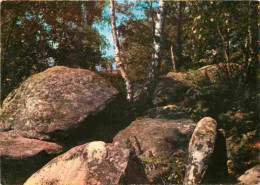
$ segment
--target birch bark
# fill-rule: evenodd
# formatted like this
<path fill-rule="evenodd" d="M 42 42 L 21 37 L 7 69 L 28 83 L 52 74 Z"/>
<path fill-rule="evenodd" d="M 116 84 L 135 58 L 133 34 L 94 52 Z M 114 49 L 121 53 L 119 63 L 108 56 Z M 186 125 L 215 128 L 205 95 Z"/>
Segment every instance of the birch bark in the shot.
<path fill-rule="evenodd" d="M 149 74 L 148 79 L 152 80 L 151 81 L 150 83 L 155 82 L 157 82 L 159 75 L 159 68 L 161 60 L 161 42 L 164 19 L 164 16 L 165 4 L 163 0 L 159 0 L 159 10 L 157 14 L 157 19 L 155 23 L 155 31 L 154 35 L 153 48 L 154 52 L 152 56 L 151 64 L 152 68 Z"/>
<path fill-rule="evenodd" d="M 115 52 L 115 60 L 117 68 L 120 72 L 125 82 L 126 86 L 127 96 L 127 100 L 131 102 L 133 98 L 132 87 L 130 80 L 127 75 L 125 68 L 121 60 L 120 54 L 119 43 L 117 34 L 116 23 L 115 11 L 114 6 L 114 0 L 110 0 L 110 4 L 111 22 L 112 32 L 113 36 Z"/>
<path fill-rule="evenodd" d="M 159 75 L 159 71 L 161 60 L 161 52 L 162 44 L 161 46 L 162 40 L 162 33 L 165 15 L 164 16 L 165 8 L 165 4 L 163 0 L 159 0 L 159 9 L 157 14 L 157 18 L 155 22 L 155 26 L 153 42 L 153 52 L 151 60 L 151 68 L 148 75 L 147 80 L 142 91 L 139 93 L 135 99 L 141 99 L 145 97 L 143 96 L 151 96 L 155 88 L 158 81 Z"/>

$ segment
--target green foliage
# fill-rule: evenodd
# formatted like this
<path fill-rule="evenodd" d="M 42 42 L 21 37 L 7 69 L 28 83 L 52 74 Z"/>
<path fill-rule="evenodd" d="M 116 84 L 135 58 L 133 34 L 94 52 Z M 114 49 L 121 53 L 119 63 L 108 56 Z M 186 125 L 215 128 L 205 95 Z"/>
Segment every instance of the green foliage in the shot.
<path fill-rule="evenodd" d="M 115 75 L 115 71 L 114 73 L 100 72 L 99 74 L 106 79 L 115 87 L 120 90 L 125 91 L 125 87 L 124 89 L 125 84 L 124 80 L 121 75 L 117 73 Z"/>
<path fill-rule="evenodd" d="M 103 59 L 102 58 L 102 54 L 100 50 L 105 47 L 105 43 L 98 31 L 87 25 L 83 25 L 67 30 L 65 38 L 60 38 L 64 40 L 59 42 L 59 47 L 55 51 L 53 55 L 58 65 L 63 65 L 71 67 L 78 67 L 88 69 L 95 70 L 96 65 L 101 63 Z"/>
<path fill-rule="evenodd" d="M 260 73 L 256 71 L 258 64 L 257 58 L 253 52 L 258 47 L 252 47 L 257 41 L 258 29 L 253 30 L 252 25 L 257 25 L 258 17 L 253 14 L 253 8 L 248 2 L 200 1 L 189 1 L 185 2 L 167 2 L 167 11 L 163 41 L 161 69 L 160 74 L 163 75 L 172 70 L 172 62 L 171 47 L 173 46 L 175 60 L 179 71 L 189 71 L 185 73 L 174 74 L 175 79 L 191 86 L 185 95 L 185 101 L 180 104 L 182 109 L 189 113 L 196 121 L 206 116 L 210 116 L 216 119 L 220 128 L 224 129 L 229 144 L 229 158 L 231 165 L 230 170 L 236 174 L 246 170 L 250 166 L 257 163 L 257 151 L 255 147 L 259 130 L 259 95 L 255 79 Z M 102 69 L 112 72 L 111 68 L 112 58 L 103 60 L 101 51 L 107 44 L 102 35 L 92 27 L 94 22 L 109 23 L 109 16 L 102 16 L 103 7 L 109 5 L 109 1 L 62 2 L 33 2 L 25 1 L 17 2 L 3 1 L 1 7 L 1 101 L 26 78 L 48 68 L 48 60 L 52 57 L 56 64 L 95 70 L 96 65 L 101 65 Z M 122 17 L 121 24 L 118 28 L 121 51 L 121 57 L 131 82 L 144 81 L 151 67 L 152 43 L 154 32 L 154 23 L 156 19 L 156 7 L 154 2 L 140 2 L 133 3 L 129 2 L 121 3 L 116 3 L 116 10 Z M 142 159 L 146 166 L 170 168 L 157 182 L 161 183 L 181 183 L 184 164 L 180 159 L 163 156 L 154 156 Z M 239 74 L 226 67 L 218 72 L 216 81 L 212 82 L 209 75 L 204 76 L 196 69 L 209 64 L 223 64 L 227 67 L 230 62 L 238 65 Z M 178 101 L 179 94 L 184 94 L 184 90 L 179 92 L 168 92 L 158 93 L 155 99 L 155 105 L 163 105 L 171 98 Z M 109 80 L 116 87 L 120 90 L 125 91 L 124 79 L 118 74 L 102 73 L 101 75 Z M 146 18 L 142 19 L 135 16 L 132 10 L 136 8 L 141 8 L 145 10 Z M 256 10 L 259 2 L 252 2 Z M 164 94 L 172 94 L 170 98 L 164 98 Z M 166 92 L 169 88 L 166 83 L 163 88 Z M 131 19 L 125 19 L 126 15 Z"/>
<path fill-rule="evenodd" d="M 153 155 L 148 157 L 143 154 L 143 155 L 139 156 L 142 162 L 145 167 L 145 170 L 148 175 L 152 180 L 153 178 L 153 184 L 182 184 L 184 179 L 185 172 L 186 166 L 187 156 L 178 155 L 180 154 L 167 155 L 161 154 L 163 155 L 153 156 Z M 156 173 L 157 169 L 160 172 Z"/>
<path fill-rule="evenodd" d="M 259 164 L 258 156 L 259 152 L 259 147 L 257 141 L 259 133 L 255 129 L 254 131 L 248 132 L 244 134 L 240 135 L 236 135 L 231 137 L 227 139 L 228 157 L 229 161 L 228 162 L 229 173 L 234 176 L 238 177 L 240 175 L 248 169 L 258 164 Z"/>
<path fill-rule="evenodd" d="M 165 74 L 172 70 L 172 66 L 171 45 L 174 49 L 174 56 L 178 71 L 183 71 L 190 69 L 197 69 L 205 65 L 214 64 L 222 62 L 228 62 L 244 64 L 246 55 L 245 42 L 248 36 L 248 2 L 199 2 L 175 2 L 167 3 L 167 10 L 164 31 L 161 67 L 161 74 Z M 150 63 L 152 50 L 153 23 L 156 18 L 156 10 L 153 9 L 154 3 L 147 3 L 145 8 L 147 19 L 133 20 L 126 21 L 119 28 L 120 37 L 122 38 L 121 43 L 122 58 L 128 73 L 132 81 L 144 80 L 150 69 Z M 242 21 L 245 25 L 241 26 Z M 136 5 L 136 7 L 141 6 L 142 5 Z M 228 61 L 226 55 L 228 55 Z"/>
<path fill-rule="evenodd" d="M 61 65 L 87 68 L 92 70 L 94 65 L 101 61 L 101 53 L 100 49 L 104 46 L 104 41 L 97 31 L 91 27 L 94 21 L 100 19 L 103 8 L 103 2 L 96 2 L 92 1 L 86 2 L 27 2 L 23 1 L 19 2 L 11 2 L 6 1 L 1 3 L 1 83 L 1 102 L 10 91 L 19 86 L 21 82 L 31 75 L 47 69 L 50 58 L 54 59 L 56 64 Z"/>
<path fill-rule="evenodd" d="M 248 14 L 248 2 L 232 2 L 212 1 L 210 2 L 188 2 L 187 5 L 189 9 L 189 14 L 188 19 L 190 20 L 184 26 L 185 31 L 189 32 L 186 42 L 187 44 L 186 48 L 190 51 L 190 55 L 194 65 L 199 65 L 202 60 L 206 61 L 210 64 L 213 63 L 222 62 L 226 60 L 225 52 L 229 49 L 230 58 L 230 62 L 237 62 L 242 59 L 242 53 L 241 48 L 243 48 L 245 37 L 246 39 L 247 27 L 245 26 L 241 26 L 241 22 L 244 22 L 246 25 Z M 236 53 L 241 57 L 239 58 L 234 56 L 230 53 Z M 227 50 L 227 42 L 230 42 L 229 47 Z M 202 47 L 194 47 L 194 45 L 198 45 Z"/>
<path fill-rule="evenodd" d="M 239 111 L 227 111 L 229 112 L 219 114 L 219 119 L 223 124 L 223 128 L 225 129 L 227 137 L 235 135 L 237 135 L 249 132 L 257 128 L 254 122 L 255 118 L 254 112 L 241 112 L 241 110 L 237 110 Z"/>
<path fill-rule="evenodd" d="M 259 102 L 259 98 L 257 95 L 257 89 L 255 85 L 255 91 L 250 93 L 247 88 L 239 89 L 238 86 L 238 79 L 235 75 L 233 78 L 225 79 L 227 78 L 221 78 L 217 81 L 213 83 L 206 79 L 201 79 L 193 83 L 189 83 L 193 86 L 187 94 L 186 104 L 185 107 L 190 109 L 190 114 L 194 119 L 198 120 L 206 116 L 210 116 L 217 120 L 219 128 L 223 129 L 227 140 L 229 165 L 229 170 L 230 174 L 237 176 L 254 165 L 258 164 L 258 155 L 259 149 L 257 146 L 259 131 L 259 119 L 258 114 L 259 106 L 257 102 Z"/>
<path fill-rule="evenodd" d="M 125 26 L 123 25 L 119 27 L 119 31 L 123 38 L 121 42 L 121 52 L 122 52 L 121 56 L 122 60 L 126 67 L 126 70 L 130 79 L 134 82 L 142 80 L 145 80 L 148 74 L 150 67 L 150 63 L 151 55 L 152 51 L 151 42 L 152 37 L 149 22 L 146 20 L 131 20 L 127 22 Z"/>

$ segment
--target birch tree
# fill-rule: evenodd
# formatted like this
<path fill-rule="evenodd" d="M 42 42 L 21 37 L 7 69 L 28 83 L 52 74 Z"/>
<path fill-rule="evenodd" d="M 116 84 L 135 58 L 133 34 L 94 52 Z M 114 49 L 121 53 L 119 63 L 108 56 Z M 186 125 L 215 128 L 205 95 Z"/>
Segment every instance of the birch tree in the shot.
<path fill-rule="evenodd" d="M 145 97 L 143 96 L 151 96 L 154 89 L 158 81 L 159 75 L 159 71 L 161 60 L 161 56 L 162 44 L 161 46 L 162 38 L 162 33 L 165 15 L 164 16 L 165 8 L 165 3 L 163 0 L 159 0 L 159 5 L 157 14 L 157 18 L 155 21 L 155 26 L 153 39 L 153 43 L 152 45 L 153 49 L 153 53 L 151 59 L 151 68 L 148 74 L 147 80 L 142 91 L 135 97 L 135 100 L 141 100 Z"/>
<path fill-rule="evenodd" d="M 155 30 L 153 42 L 153 48 L 154 52 L 152 56 L 151 64 L 152 68 L 148 76 L 148 80 L 149 84 L 153 84 L 153 82 L 155 86 L 159 76 L 159 70 L 161 59 L 161 52 L 162 48 L 161 43 L 162 33 L 164 20 L 164 16 L 165 4 L 163 0 L 159 0 L 159 9 L 157 13 L 157 19 L 155 23 Z"/>
<path fill-rule="evenodd" d="M 257 70 L 259 63 L 258 59 L 259 49 L 258 45 L 259 39 L 258 20 L 258 12 L 259 2 L 256 1 L 256 2 L 249 1 L 249 18 L 248 34 L 249 34 L 248 38 L 249 44 L 248 42 L 249 52 L 248 65 L 247 69 L 247 73 L 246 78 L 247 76 L 247 82 L 250 86 L 254 88 L 255 84 L 257 84 L 257 80 L 256 76 Z"/>
<path fill-rule="evenodd" d="M 115 55 L 115 59 L 116 65 L 122 76 L 125 82 L 126 86 L 127 96 L 127 100 L 131 102 L 133 97 L 132 90 L 131 82 L 130 81 L 126 73 L 125 67 L 124 66 L 121 60 L 120 53 L 119 43 L 117 34 L 116 23 L 116 19 L 114 5 L 114 0 L 110 0 L 110 6 L 111 20 L 111 24 L 113 37 L 114 43 Z"/>

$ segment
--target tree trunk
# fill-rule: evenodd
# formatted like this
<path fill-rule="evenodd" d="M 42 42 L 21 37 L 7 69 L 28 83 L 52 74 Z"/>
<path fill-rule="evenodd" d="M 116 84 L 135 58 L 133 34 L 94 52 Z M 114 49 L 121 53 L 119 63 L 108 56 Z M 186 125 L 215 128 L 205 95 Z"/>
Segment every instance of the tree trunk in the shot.
<path fill-rule="evenodd" d="M 228 67 L 229 72 L 231 70 L 230 67 L 230 48 L 229 47 L 230 37 L 229 28 L 227 31 L 227 39 L 226 54 L 228 66 Z"/>
<path fill-rule="evenodd" d="M 183 19 L 182 21 L 183 17 L 183 2 L 178 2 L 178 13 L 177 30 L 177 47 L 175 47 L 175 55 L 176 69 L 180 70 L 178 69 L 180 68 L 182 61 L 182 25 Z"/>
<path fill-rule="evenodd" d="M 258 67 L 258 43 L 259 39 L 258 30 L 258 6 L 259 2 L 255 1 L 256 2 L 250 1 L 249 2 L 249 24 L 248 28 L 249 40 L 249 53 L 247 75 L 246 81 L 250 87 L 255 88 L 257 81 L 256 75 L 256 71 Z"/>
<path fill-rule="evenodd" d="M 153 5 L 153 1 L 149 2 L 150 4 L 149 3 L 150 8 L 149 6 L 149 11 L 151 19 L 151 28 L 152 34 L 154 37 L 155 31 L 155 23 L 154 14 Z M 151 45 L 153 42 L 153 40 L 151 40 Z"/>
<path fill-rule="evenodd" d="M 226 61 L 226 63 L 224 63 L 225 69 L 224 67 L 227 76 L 229 79 L 230 75 L 230 61 L 229 46 L 229 31 L 227 28 L 226 32 L 226 36 L 222 33 L 219 26 L 217 26 L 217 30 L 222 40 L 224 49 L 224 56 L 226 57 L 224 57 Z"/>
<path fill-rule="evenodd" d="M 127 75 L 123 64 L 122 63 L 120 55 L 119 43 L 116 30 L 116 21 L 114 5 L 114 1 L 112 0 L 110 0 L 110 6 L 111 20 L 111 24 L 113 36 L 115 52 L 115 60 L 117 67 L 121 74 L 126 84 L 127 98 L 127 100 L 131 102 L 133 97 L 132 88 L 131 82 L 130 81 Z"/>
<path fill-rule="evenodd" d="M 155 27 L 152 46 L 153 48 L 153 52 L 151 60 L 151 68 L 148 75 L 146 82 L 144 85 L 143 89 L 134 97 L 137 108 L 139 103 L 143 105 L 145 104 L 149 104 L 151 99 L 151 97 L 157 84 L 159 76 L 159 70 L 161 59 L 161 51 L 162 33 L 164 21 L 165 4 L 163 0 L 159 0 L 159 9 L 157 14 L 157 18 L 155 22 Z"/>
<path fill-rule="evenodd" d="M 171 47 L 171 55 L 173 67 L 173 72 L 176 72 L 176 66 L 174 54 L 174 48 L 172 44 Z"/>
<path fill-rule="evenodd" d="M 224 35 L 221 31 L 219 26 L 217 26 L 217 29 L 223 43 L 224 49 L 224 53 L 226 62 L 230 61 L 229 60 L 229 55 L 226 42 L 226 39 Z"/>
<path fill-rule="evenodd" d="M 248 40 L 248 32 L 247 35 L 245 39 L 245 43 L 243 47 L 242 46 L 243 56 L 243 62 L 242 67 L 240 72 L 239 81 L 238 88 L 240 93 L 241 91 L 245 86 L 246 78 L 247 74 L 248 62 L 249 55 Z"/>
<path fill-rule="evenodd" d="M 162 34 L 164 19 L 164 15 L 165 3 L 162 1 L 164 0 L 160 0 L 159 3 L 159 10 L 157 14 L 157 19 L 155 23 L 155 27 L 153 43 L 153 52 L 154 52 L 152 56 L 151 65 L 152 66 L 151 70 L 148 75 L 148 84 L 150 84 L 152 86 L 156 85 L 159 75 L 159 68 L 161 60 L 161 42 Z"/>
<path fill-rule="evenodd" d="M 111 63 L 109 64 L 110 70 L 111 75 L 113 72 L 113 64 Z"/>

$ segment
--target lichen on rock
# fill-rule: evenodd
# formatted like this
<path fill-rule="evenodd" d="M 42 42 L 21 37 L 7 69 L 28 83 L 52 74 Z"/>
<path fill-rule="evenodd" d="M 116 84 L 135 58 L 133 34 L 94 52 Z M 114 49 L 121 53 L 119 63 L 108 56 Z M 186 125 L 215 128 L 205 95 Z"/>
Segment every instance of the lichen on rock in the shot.
<path fill-rule="evenodd" d="M 99 141 L 96 141 L 88 143 L 73 148 L 67 152 L 55 158 L 47 164 L 41 169 L 30 177 L 25 183 L 25 185 L 34 185 L 51 184 L 54 182 L 55 185 L 71 185 L 100 184 L 121 184 L 123 183 L 130 184 L 134 183 L 143 184 L 148 182 L 146 177 L 141 163 L 139 162 L 134 153 L 127 149 L 118 148 L 118 146 L 113 144 L 107 144 L 103 142 Z"/>
<path fill-rule="evenodd" d="M 87 161 L 89 162 L 95 160 L 97 160 L 99 164 L 100 163 L 101 163 L 103 159 L 107 156 L 107 151 L 105 147 L 105 143 L 101 141 L 90 142 L 85 148 L 84 151 L 86 151 L 87 155 L 86 158 L 87 156 Z"/>
<path fill-rule="evenodd" d="M 221 133 L 217 129 L 217 122 L 213 119 L 209 117 L 205 117 L 199 121 L 194 131 L 189 144 L 189 150 L 188 163 L 185 176 L 184 184 L 193 184 L 208 183 L 219 182 L 224 178 L 227 173 L 227 168 L 226 161 L 227 163 L 225 141 L 223 141 Z M 221 161 L 218 160 L 221 159 Z"/>
<path fill-rule="evenodd" d="M 255 166 L 248 170 L 242 175 L 238 178 L 238 180 L 240 183 L 241 184 L 259 184 L 260 182 L 260 165 L 256 165 L 258 166 Z"/>
<path fill-rule="evenodd" d="M 25 80 L 18 89 L 9 95 L 3 103 L 3 107 L 0 113 L 0 131 L 15 130 L 21 134 L 22 136 L 46 140 L 53 140 L 53 133 L 60 132 L 66 133 L 69 129 L 79 127 L 83 121 L 90 115 L 94 115 L 105 109 L 109 103 L 113 101 L 118 94 L 118 91 L 106 80 L 94 72 L 88 70 L 71 68 L 60 66 L 56 66 L 32 76 Z"/>

